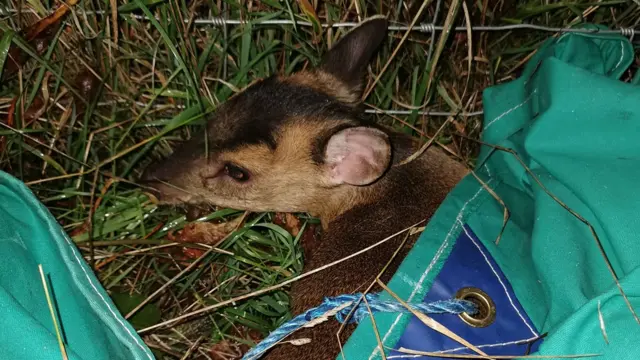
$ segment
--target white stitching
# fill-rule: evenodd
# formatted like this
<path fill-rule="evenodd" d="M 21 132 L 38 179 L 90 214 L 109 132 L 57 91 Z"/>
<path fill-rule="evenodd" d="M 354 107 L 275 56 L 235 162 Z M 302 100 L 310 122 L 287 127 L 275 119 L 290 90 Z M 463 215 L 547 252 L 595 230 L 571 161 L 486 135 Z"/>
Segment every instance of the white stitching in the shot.
<path fill-rule="evenodd" d="M 487 164 L 485 164 L 484 167 L 486 170 L 487 174 L 491 179 L 492 175 L 491 172 Z"/>
<path fill-rule="evenodd" d="M 539 336 L 535 336 L 527 339 L 516 340 L 502 343 L 488 344 L 478 345 L 475 347 L 482 348 L 489 348 L 503 346 L 526 343 L 539 339 Z M 466 347 L 458 347 L 458 348 L 443 350 L 445 351 L 439 351 L 439 353 L 449 353 L 461 350 L 469 349 Z"/>
<path fill-rule="evenodd" d="M 531 341 L 539 339 L 539 336 L 535 336 L 527 339 L 512 341 L 501 343 L 490 344 L 476 345 L 477 348 L 488 348 L 502 346 L 527 343 Z M 413 358 L 424 356 L 422 355 L 405 354 L 407 355 L 395 355 L 387 356 L 387 360 L 388 359 L 396 358 L 394 359 L 402 358 L 406 358 L 408 357 Z M 450 349 L 442 351 L 436 351 L 433 353 L 450 353 L 456 351 L 468 349 L 467 347 L 457 347 L 459 348 Z"/>
<path fill-rule="evenodd" d="M 624 51 L 624 41 L 621 40 L 620 42 L 621 46 L 621 56 L 617 64 L 614 68 L 614 69 L 609 72 L 611 72 L 615 71 L 620 65 L 623 60 L 625 52 Z M 555 43 L 557 43 L 565 37 L 566 37 L 571 33 L 565 33 L 557 39 Z"/>
<path fill-rule="evenodd" d="M 618 69 L 618 68 L 621 64 L 623 60 L 625 52 L 624 51 L 624 42 L 622 41 L 620 41 L 621 47 L 621 56 L 619 60 L 614 69 L 609 72 L 612 73 Z"/>
<path fill-rule="evenodd" d="M 153 360 L 153 358 L 135 336 L 131 332 L 122 321 L 119 316 L 115 313 L 104 297 L 100 293 L 94 284 L 81 262 L 77 255 L 75 250 L 73 249 L 73 245 L 70 240 L 66 233 L 59 227 L 59 230 L 63 237 L 71 248 L 70 249 L 79 265 L 95 292 L 102 300 L 115 319 L 116 319 L 135 342 L 138 347 L 145 353 L 150 360 Z"/>
<path fill-rule="evenodd" d="M 506 287 L 506 286 L 502 280 L 498 275 L 494 267 L 489 261 L 487 256 L 480 247 L 470 234 L 468 233 L 467 229 L 463 225 L 463 230 L 480 252 L 488 265 L 500 283 L 511 305 L 517 313 L 524 323 L 527 326 L 534 336 L 538 335 L 533 329 L 520 312 L 515 305 Z"/>
<path fill-rule="evenodd" d="M 466 202 L 464 204 L 460 210 L 451 228 L 431 262 L 419 280 L 417 285 L 414 289 L 408 300 L 411 302 L 417 291 L 422 289 L 422 285 L 428 274 L 444 251 L 447 246 L 451 236 L 458 227 L 458 222 L 460 222 L 467 205 L 474 200 L 481 193 L 484 188 L 480 187 L 476 193 Z M 396 318 L 386 333 L 381 342 L 384 344 L 394 328 L 397 324 L 402 316 L 400 313 Z M 368 359 L 370 360 L 376 355 L 380 348 L 376 347 L 375 348 Z M 487 185 L 491 182 L 491 178 L 487 183 Z"/>
<path fill-rule="evenodd" d="M 536 93 L 538 89 L 536 87 L 523 102 L 509 109 L 498 116 L 491 121 L 485 126 L 484 130 L 486 130 L 496 122 L 505 116 L 521 107 L 529 101 L 530 101 L 534 93 Z"/>

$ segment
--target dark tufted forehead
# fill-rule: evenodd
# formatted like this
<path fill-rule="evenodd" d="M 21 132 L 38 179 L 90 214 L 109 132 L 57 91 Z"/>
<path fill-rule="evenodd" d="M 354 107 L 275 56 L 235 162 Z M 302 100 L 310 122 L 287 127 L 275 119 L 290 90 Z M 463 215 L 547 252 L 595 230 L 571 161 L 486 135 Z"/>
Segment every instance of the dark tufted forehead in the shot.
<path fill-rule="evenodd" d="M 340 119 L 345 120 L 356 120 L 360 117 L 353 107 L 340 102 L 336 98 L 301 84 L 283 81 L 275 75 L 252 85 L 223 104 L 209 124 L 209 135 L 212 147 L 217 150 L 229 150 L 249 144 L 265 144 L 274 150 L 277 145 L 275 136 L 281 127 L 292 121 L 316 121 Z"/>

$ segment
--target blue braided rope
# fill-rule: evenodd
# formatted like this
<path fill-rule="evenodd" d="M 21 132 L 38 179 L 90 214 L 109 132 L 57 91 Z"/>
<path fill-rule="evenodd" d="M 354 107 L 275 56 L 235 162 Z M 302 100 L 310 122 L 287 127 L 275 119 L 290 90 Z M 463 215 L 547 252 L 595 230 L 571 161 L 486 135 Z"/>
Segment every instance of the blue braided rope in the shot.
<path fill-rule="evenodd" d="M 272 332 L 261 342 L 244 355 L 242 360 L 256 359 L 263 353 L 287 336 L 306 325 L 310 322 L 323 317 L 340 306 L 347 306 L 335 313 L 335 318 L 341 323 L 358 323 L 370 313 L 364 301 L 360 301 L 364 295 L 372 312 L 384 312 L 407 313 L 412 312 L 399 302 L 382 301 L 377 294 L 365 294 L 357 293 L 325 298 L 321 305 L 310 309 L 288 321 Z M 453 314 L 467 313 L 474 314 L 477 310 L 476 306 L 469 301 L 453 299 L 429 303 L 407 304 L 415 311 L 427 314 L 440 314 L 444 313 Z"/>

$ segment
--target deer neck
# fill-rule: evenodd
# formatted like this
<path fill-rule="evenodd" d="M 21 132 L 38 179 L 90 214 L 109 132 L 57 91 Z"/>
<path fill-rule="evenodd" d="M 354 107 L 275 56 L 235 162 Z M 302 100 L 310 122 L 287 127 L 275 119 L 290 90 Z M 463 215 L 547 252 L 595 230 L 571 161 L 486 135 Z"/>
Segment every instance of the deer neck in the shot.
<path fill-rule="evenodd" d="M 449 157 L 440 149 L 434 145 L 418 157 L 408 163 L 400 164 L 419 149 L 419 144 L 412 138 L 403 134 L 389 133 L 394 151 L 392 164 L 386 174 L 371 185 L 365 186 L 345 186 L 332 190 L 330 194 L 322 194 L 320 199 L 316 201 L 318 208 L 315 215 L 319 217 L 325 230 L 329 228 L 331 223 L 337 219 L 342 218 L 354 209 L 368 208 L 372 217 L 367 220 L 376 221 L 374 217 L 403 217 L 410 221 L 422 213 L 426 216 L 430 215 L 447 194 L 462 178 L 467 172 L 464 166 Z"/>

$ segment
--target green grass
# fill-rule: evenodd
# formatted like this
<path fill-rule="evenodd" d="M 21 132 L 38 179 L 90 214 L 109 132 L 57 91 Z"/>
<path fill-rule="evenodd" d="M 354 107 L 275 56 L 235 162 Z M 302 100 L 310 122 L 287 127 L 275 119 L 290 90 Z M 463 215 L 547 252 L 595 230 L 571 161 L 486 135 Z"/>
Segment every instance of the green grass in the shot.
<path fill-rule="evenodd" d="M 195 245 L 171 245 L 172 234 L 189 223 L 183 209 L 157 207 L 134 181 L 148 163 L 169 153 L 179 139 L 187 138 L 216 106 L 252 81 L 276 72 L 289 73 L 317 64 L 322 54 L 346 30 L 318 31 L 318 27 L 261 25 L 256 22 L 267 19 L 316 21 L 294 1 L 265 0 L 260 2 L 161 0 L 118 0 L 117 39 L 115 43 L 110 1 L 81 1 L 59 30 L 53 31 L 41 53 L 18 32 L 56 7 L 55 1 L 39 0 L 25 1 L 11 0 L 0 6 L 0 69 L 4 69 L 0 92 L 0 168 L 27 182 L 78 245 L 104 285 L 126 313 L 196 260 L 184 254 L 184 248 L 197 257 L 206 247 Z M 381 74 L 366 103 L 378 109 L 413 109 L 472 112 L 482 109 L 481 92 L 485 87 L 514 79 L 524 60 L 552 33 L 516 30 L 490 33 L 474 32 L 472 39 L 473 63 L 468 67 L 468 40 L 465 33 L 455 33 L 444 41 L 437 57 L 439 34 L 412 33 L 381 73 L 405 33 L 392 31 L 371 67 L 371 80 Z M 282 282 L 302 271 L 301 233 L 295 238 L 286 227 L 274 224 L 274 214 L 249 214 L 244 224 L 153 299 L 131 321 L 139 329 Z M 290 317 L 286 288 L 207 313 L 213 328 L 200 333 L 188 325 L 174 330 L 161 328 L 142 334 L 158 356 L 179 360 L 197 340 L 193 357 L 219 359 L 262 336 Z M 585 21 L 616 27 L 630 27 L 640 21 L 640 10 L 634 2 L 611 1 L 601 2 L 576 0 L 571 2 L 467 0 L 471 23 L 490 25 L 529 23 L 561 27 Z M 363 17 L 385 12 L 394 23 L 411 24 L 422 2 L 379 0 L 323 2 L 315 10 L 321 22 L 357 21 L 359 8 Z M 480 136 L 480 117 L 458 117 L 437 141 L 470 166 L 479 145 L 471 140 Z M 425 140 L 447 119 L 413 114 L 406 116 L 379 116 L 379 120 Z M 221 15 L 250 22 L 225 28 L 196 25 L 188 21 Z M 226 222 L 244 213 L 228 209 L 208 209 L 198 221 Z M 6 54 L 9 47 L 22 50 L 27 60 L 19 72 L 10 73 Z M 89 68 L 101 77 L 88 92 L 75 82 L 78 75 L 86 81 Z M 435 0 L 424 12 L 418 23 L 430 20 L 435 10 Z M 304 230 L 318 222 L 300 214 L 300 225 Z M 450 2 L 443 2 L 438 23 L 444 24 Z M 12 125 L 6 121 L 12 100 L 17 100 Z M 451 24 L 465 25 L 461 6 Z M 131 18 L 131 14 L 155 16 L 150 22 Z M 103 11 L 110 15 L 81 14 L 81 11 Z M 24 7 L 21 17 L 15 12 L 19 3 Z"/>

